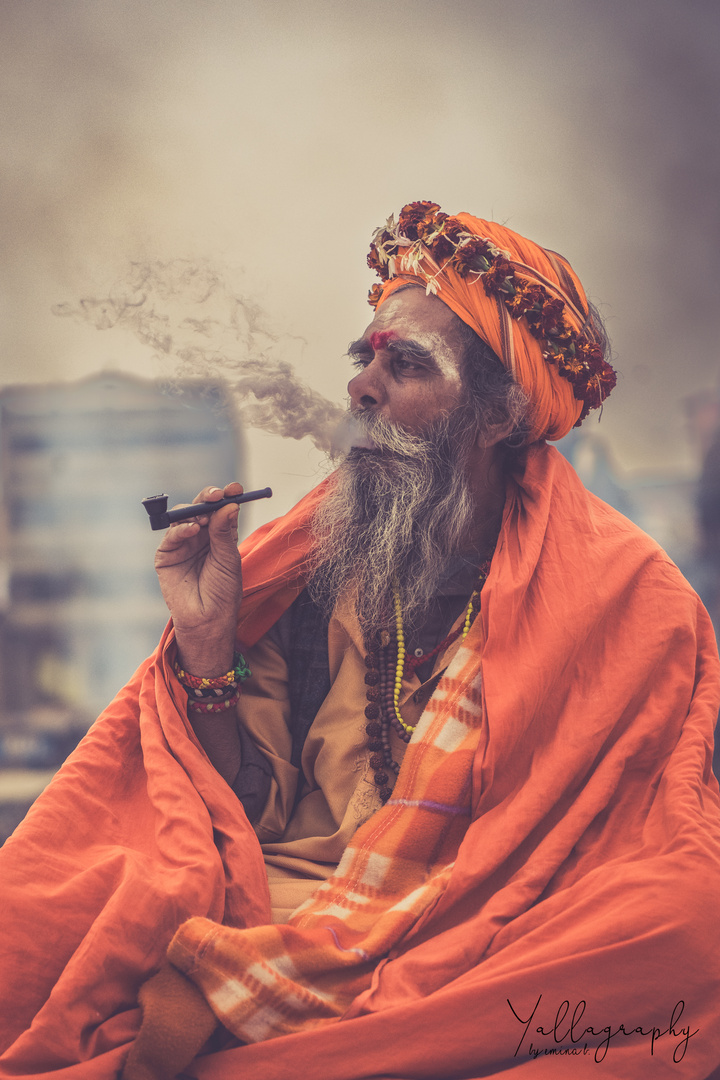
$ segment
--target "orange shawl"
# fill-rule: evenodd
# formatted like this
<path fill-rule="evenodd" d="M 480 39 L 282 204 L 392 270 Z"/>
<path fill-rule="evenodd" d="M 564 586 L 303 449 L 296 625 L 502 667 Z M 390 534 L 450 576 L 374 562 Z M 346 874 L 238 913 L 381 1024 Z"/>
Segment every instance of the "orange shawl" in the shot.
<path fill-rule="evenodd" d="M 201 1080 L 284 1080 L 305 1059 L 322 1078 L 481 1078 L 526 1062 L 534 1077 L 597 1077 L 598 1059 L 616 1077 L 665 1076 L 702 1080 L 720 1061 L 717 899 L 720 885 L 720 819 L 717 784 L 710 770 L 712 732 L 720 698 L 720 673 L 711 625 L 696 595 L 655 543 L 583 489 L 569 465 L 544 444 L 531 450 L 525 474 L 510 484 L 501 537 L 481 602 L 483 722 L 472 771 L 472 820 L 442 894 L 375 970 L 372 982 L 338 1023 L 198 1058 L 189 1071 Z M 184 698 L 166 659 L 171 632 L 84 740 L 2 852 L 2 1076 L 53 1074 L 56 1080 L 109 1079 L 120 1066 L 139 1019 L 134 1003 L 139 983 L 156 968 L 178 924 L 195 914 L 236 927 L 267 922 L 267 892 L 260 852 L 238 802 L 207 762 L 184 717 Z M 313 494 L 291 516 L 247 541 L 248 606 L 241 634 L 249 640 L 255 622 L 266 626 L 296 592 Z M 274 598 L 272 580 L 279 580 L 285 597 Z"/>

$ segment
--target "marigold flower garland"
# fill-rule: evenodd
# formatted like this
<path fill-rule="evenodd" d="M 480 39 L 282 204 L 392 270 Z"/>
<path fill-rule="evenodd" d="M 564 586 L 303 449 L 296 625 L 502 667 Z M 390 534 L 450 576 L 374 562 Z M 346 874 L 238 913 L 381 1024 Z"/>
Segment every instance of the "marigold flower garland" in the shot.
<path fill-rule="evenodd" d="M 445 214 L 435 202 L 417 201 L 404 206 L 396 223 L 393 215 L 374 233 L 367 261 L 384 282 L 400 273 L 416 275 L 425 280 L 427 294 L 437 294 L 441 289 L 440 277 L 449 266 L 461 277 L 481 280 L 487 296 L 498 296 L 514 319 L 524 319 L 532 335 L 540 341 L 544 361 L 557 365 L 558 372 L 571 383 L 575 397 L 584 404 L 575 426 L 579 426 L 591 409 L 600 407 L 616 384 L 616 373 L 604 358 L 601 346 L 570 326 L 564 315 L 565 301 L 551 296 L 545 287 L 522 276 L 522 271 L 506 253 L 487 239 L 469 232 L 459 219 Z M 384 285 L 377 282 L 370 291 L 368 299 L 371 306 L 377 307 Z"/>

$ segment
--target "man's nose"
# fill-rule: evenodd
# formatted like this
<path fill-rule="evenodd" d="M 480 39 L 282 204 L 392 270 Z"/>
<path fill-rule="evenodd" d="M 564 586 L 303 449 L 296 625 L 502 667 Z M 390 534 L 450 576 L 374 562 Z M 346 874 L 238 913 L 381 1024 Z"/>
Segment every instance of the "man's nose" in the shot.
<path fill-rule="evenodd" d="M 383 394 L 382 384 L 374 369 L 375 364 L 371 363 L 351 379 L 347 387 L 352 406 L 356 408 L 370 408 L 382 404 Z"/>

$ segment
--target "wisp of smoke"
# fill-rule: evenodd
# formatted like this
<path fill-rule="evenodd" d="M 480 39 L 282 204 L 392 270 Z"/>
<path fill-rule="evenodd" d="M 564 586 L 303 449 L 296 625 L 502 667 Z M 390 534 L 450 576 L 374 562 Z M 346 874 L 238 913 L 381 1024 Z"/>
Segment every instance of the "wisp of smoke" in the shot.
<path fill-rule="evenodd" d="M 118 326 L 129 328 L 144 345 L 174 361 L 175 379 L 189 377 L 224 380 L 230 388 L 241 422 L 287 438 L 300 439 L 308 435 L 319 450 L 327 452 L 337 444 L 333 434 L 344 415 L 343 409 L 300 381 L 285 355 L 300 343 L 298 338 L 271 333 L 261 309 L 253 300 L 234 294 L 218 271 L 205 263 L 175 260 L 133 263 L 127 278 L 116 285 L 105 298 L 83 298 L 77 304 L 63 303 L 52 308 L 56 315 L 75 318 L 103 331 Z"/>

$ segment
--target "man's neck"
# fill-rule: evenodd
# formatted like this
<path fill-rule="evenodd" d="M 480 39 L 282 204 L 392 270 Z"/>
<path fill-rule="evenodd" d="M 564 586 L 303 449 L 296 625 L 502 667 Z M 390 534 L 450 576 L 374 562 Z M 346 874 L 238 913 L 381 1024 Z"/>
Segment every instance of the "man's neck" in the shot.
<path fill-rule="evenodd" d="M 471 530 L 462 554 L 473 558 L 479 565 L 494 549 L 501 526 L 506 496 L 506 481 L 502 458 L 497 446 L 482 448 L 475 446 L 471 454 L 468 467 L 469 475 L 469 486 L 475 506 Z"/>

